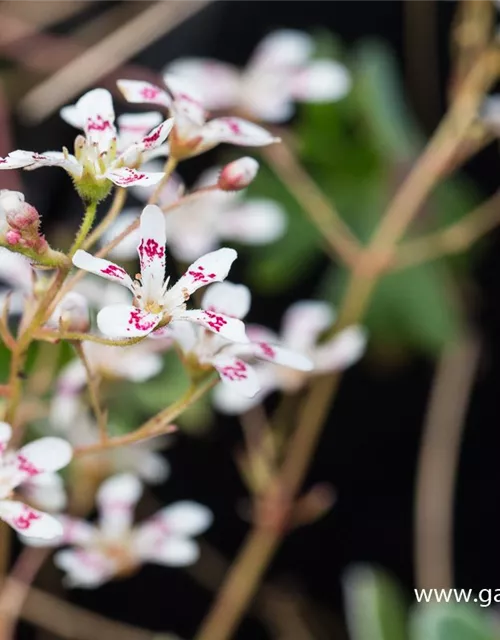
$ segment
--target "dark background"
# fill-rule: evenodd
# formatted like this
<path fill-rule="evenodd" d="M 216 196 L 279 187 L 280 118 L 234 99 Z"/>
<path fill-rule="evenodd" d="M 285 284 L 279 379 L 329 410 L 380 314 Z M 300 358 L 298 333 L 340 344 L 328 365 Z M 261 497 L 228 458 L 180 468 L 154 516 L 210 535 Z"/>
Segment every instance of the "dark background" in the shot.
<path fill-rule="evenodd" d="M 333 615 L 342 617 L 341 573 L 350 563 L 364 561 L 389 569 L 410 596 L 413 583 L 412 548 L 412 518 L 415 469 L 421 426 L 432 377 L 433 363 L 416 357 L 402 366 L 381 369 L 369 358 L 348 373 L 316 454 L 307 483 L 330 481 L 339 495 L 333 510 L 317 524 L 293 532 L 287 539 L 268 572 L 268 580 L 294 586 Z M 159 71 L 170 60 L 183 55 L 207 55 L 243 65 L 259 40 L 273 28 L 288 27 L 310 30 L 328 27 L 347 44 L 371 34 L 390 43 L 397 53 L 408 96 L 423 129 L 431 133 L 445 107 L 449 52 L 449 30 L 455 7 L 455 2 L 337 1 L 306 1 L 239 1 L 217 2 L 141 53 L 134 61 Z M 500 372 L 499 235 L 496 231 L 481 246 L 474 272 L 472 321 L 482 337 L 481 364 L 468 417 L 462 449 L 456 505 L 456 586 L 475 589 L 500 587 L 500 568 L 498 560 L 500 477 L 500 430 L 498 388 Z M 209 505 L 215 513 L 215 523 L 205 538 L 228 558 L 234 557 L 248 528 L 235 512 L 245 492 L 231 456 L 241 438 L 237 421 L 221 419 L 209 435 L 199 440 L 180 435 L 168 455 L 173 468 L 172 477 L 157 494 L 162 502 L 188 497 Z M 96 591 L 74 591 L 69 597 L 81 605 L 123 621 L 161 631 L 172 631 L 187 639 L 193 635 L 213 596 L 182 570 L 148 566 L 128 581 L 112 583 Z M 26 175 L 27 195 L 44 212 L 46 224 L 58 221 L 75 206 L 69 184 L 59 171 L 42 171 Z M 55 116 L 36 130 L 17 125 L 17 147 L 32 149 L 58 148 L 72 140 L 73 132 Z M 487 194 L 498 185 L 499 166 L 496 147 L 484 151 L 466 170 Z M 286 297 L 254 301 L 252 319 L 259 321 L 272 304 L 275 325 L 291 299 Z M 242 640 L 268 638 L 263 626 L 250 615 L 236 636 Z M 183 175 L 189 180 L 210 162 L 210 156 L 191 161 Z M 294 293 L 294 298 L 310 297 L 315 274 Z M 436 52 L 434 66 L 421 68 L 429 49 Z M 413 49 L 407 47 L 408 11 L 412 11 L 411 26 Z M 103 11 L 108 3 L 101 3 L 90 11 Z M 436 15 L 435 32 L 432 27 L 432 11 Z"/>

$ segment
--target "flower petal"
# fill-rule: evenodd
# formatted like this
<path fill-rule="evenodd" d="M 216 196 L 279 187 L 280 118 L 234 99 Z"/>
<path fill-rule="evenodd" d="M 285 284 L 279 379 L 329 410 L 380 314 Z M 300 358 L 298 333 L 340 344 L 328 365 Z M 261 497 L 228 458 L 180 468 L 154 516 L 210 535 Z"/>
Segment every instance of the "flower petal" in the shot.
<path fill-rule="evenodd" d="M 112 477 L 105 481 L 101 486 L 97 494 L 96 501 L 100 514 L 100 530 L 104 533 L 106 537 L 119 537 L 131 529 L 134 515 L 133 513 L 135 506 L 142 494 L 142 485 L 136 476 L 128 473 L 123 473 Z"/>
<path fill-rule="evenodd" d="M 99 532 L 96 527 L 85 520 L 64 515 L 62 515 L 58 518 L 62 526 L 63 531 L 60 544 L 83 546 L 87 545 L 95 540 L 99 536 Z"/>
<path fill-rule="evenodd" d="M 260 386 L 257 374 L 247 363 L 237 358 L 222 354 L 212 359 L 212 364 L 219 374 L 222 382 L 234 389 L 234 391 L 240 394 L 251 398 L 257 394 L 260 389 Z"/>
<path fill-rule="evenodd" d="M 185 320 L 198 324 L 224 338 L 232 342 L 245 343 L 249 341 L 245 331 L 245 325 L 241 320 L 206 310 L 188 310 L 181 312 L 177 312 L 174 317 L 174 320 Z"/>
<path fill-rule="evenodd" d="M 127 165 L 134 165 L 141 161 L 144 154 L 162 146 L 167 138 L 173 126 L 174 120 L 171 118 L 166 120 L 138 141 L 126 148 L 120 158 Z"/>
<path fill-rule="evenodd" d="M 95 588 L 100 586 L 114 576 L 117 568 L 115 562 L 99 551 L 79 549 L 66 549 L 55 554 L 54 558 L 54 562 L 57 567 L 66 573 L 64 583 L 66 587 Z"/>
<path fill-rule="evenodd" d="M 144 208 L 140 218 L 140 242 L 137 248 L 141 269 L 141 284 L 144 291 L 143 295 L 148 299 L 159 300 L 162 294 L 162 290 L 165 277 L 166 251 L 166 229 L 165 216 L 161 209 L 155 205 L 149 205 Z"/>
<path fill-rule="evenodd" d="M 165 90 L 148 82 L 132 80 L 122 80 L 117 80 L 117 85 L 127 101 L 131 103 L 152 104 L 160 105 L 170 109 L 172 102 L 170 97 Z"/>
<path fill-rule="evenodd" d="M 0 501 L 0 518 L 19 533 L 26 537 L 40 538 L 49 540 L 62 536 L 62 526 L 56 518 L 32 508 L 21 502 L 6 500 Z"/>
<path fill-rule="evenodd" d="M 27 170 L 32 170 L 43 167 L 50 166 L 58 166 L 64 169 L 77 178 L 81 177 L 84 169 L 73 155 L 54 151 L 48 151 L 41 153 L 20 150 L 12 152 L 6 159 L 0 159 L 0 169 L 5 169 L 24 168 Z"/>
<path fill-rule="evenodd" d="M 162 319 L 163 314 L 155 314 L 144 311 L 134 306 L 122 304 L 116 304 L 104 308 L 97 314 L 97 324 L 100 330 L 103 334 L 112 338 L 128 338 L 145 336 L 152 332 Z"/>
<path fill-rule="evenodd" d="M 356 325 L 352 325 L 342 330 L 338 333 L 329 341 L 320 345 L 315 349 L 313 357 L 316 371 L 335 371 L 344 369 L 350 366 L 359 360 L 365 352 L 367 340 L 367 335 L 364 328 Z"/>
<path fill-rule="evenodd" d="M 174 117 L 177 130 L 187 130 L 193 127 L 200 127 L 206 122 L 206 111 L 197 87 L 186 79 L 177 75 L 171 74 L 164 74 L 164 81 L 174 98 L 171 110 Z"/>
<path fill-rule="evenodd" d="M 27 444 L 17 451 L 16 456 L 16 470 L 19 483 L 27 479 L 42 473 L 57 471 L 67 466 L 71 460 L 73 454 L 71 445 L 65 440 L 55 437 L 42 437 Z"/>
<path fill-rule="evenodd" d="M 169 333 L 180 347 L 184 353 L 188 353 L 194 349 L 198 339 L 198 330 L 191 322 L 181 321 L 173 321 L 165 328 L 169 330 Z"/>
<path fill-rule="evenodd" d="M 335 318 L 335 314 L 331 306 L 325 302 L 319 301 L 307 300 L 294 303 L 285 313 L 283 321 L 282 342 L 288 346 L 299 351 L 304 351 L 315 345 L 320 334 L 333 324 Z"/>
<path fill-rule="evenodd" d="M 123 268 L 109 261 L 93 256 L 87 252 L 82 250 L 78 250 L 73 257 L 72 261 L 75 266 L 79 268 L 127 287 L 133 292 L 133 283 L 131 278 Z"/>
<path fill-rule="evenodd" d="M 255 357 L 272 362 L 276 364 L 302 371 L 311 371 L 313 368 L 313 363 L 310 358 L 302 354 L 265 341 L 261 341 L 252 344 Z"/>
<path fill-rule="evenodd" d="M 341 64 L 331 60 L 315 60 L 293 77 L 292 90 L 294 98 L 298 100 L 312 102 L 322 102 L 337 101 L 344 97 L 350 90 L 352 83 L 350 75 L 346 68 Z"/>
<path fill-rule="evenodd" d="M 134 143 L 138 142 L 150 131 L 161 123 L 163 119 L 163 115 L 157 111 L 152 112 L 123 114 L 117 118 L 119 130 L 119 150 L 123 151 Z"/>
<path fill-rule="evenodd" d="M 195 563 L 199 556 L 199 547 L 193 540 L 182 537 L 170 536 L 166 539 L 153 546 L 140 545 L 140 555 L 142 559 L 158 564 L 169 566 L 187 566 Z"/>
<path fill-rule="evenodd" d="M 42 510 L 50 512 L 57 512 L 61 511 L 66 507 L 67 501 L 67 497 L 63 480 L 59 474 L 51 472 L 47 472 L 35 476 L 23 484 L 22 491 L 23 495 L 26 496 L 29 502 Z"/>
<path fill-rule="evenodd" d="M 199 92 L 202 101 L 205 108 L 211 110 L 218 110 L 229 109 L 237 104 L 240 74 L 238 70 L 231 65 L 207 58 L 183 58 L 175 61 L 167 66 L 166 73 L 171 74 L 184 78 L 195 86 Z"/>
<path fill-rule="evenodd" d="M 298 30 L 286 29 L 281 29 L 271 33 L 262 40 L 257 47 L 250 61 L 249 66 L 252 70 L 267 71 L 276 68 L 285 68 L 296 67 L 305 63 L 312 54 L 314 45 L 311 37 L 304 32 Z"/>
<path fill-rule="evenodd" d="M 252 397 L 245 396 L 238 392 L 236 385 L 220 384 L 213 391 L 212 398 L 215 409 L 221 413 L 227 415 L 241 415 L 262 402 L 267 394 L 261 389 Z"/>
<path fill-rule="evenodd" d="M 169 534 L 184 536 L 196 536 L 206 531 L 211 525 L 213 521 L 213 515 L 210 509 L 200 504 L 193 501 L 179 501 L 160 510 L 145 524 L 155 524 Z"/>
<path fill-rule="evenodd" d="M 280 141 L 280 139 L 274 136 L 265 129 L 244 119 L 233 117 L 225 117 L 212 120 L 203 126 L 202 133 L 203 140 L 201 144 L 201 149 L 208 149 L 222 142 L 242 146 L 265 146 Z"/>
<path fill-rule="evenodd" d="M 112 99 L 110 92 L 101 88 L 96 88 L 86 93 L 79 99 L 75 105 L 87 139 L 92 144 L 96 144 L 100 152 L 104 152 L 108 150 L 113 139 L 116 139 L 117 135 L 114 124 L 115 116 Z"/>
<path fill-rule="evenodd" d="M 253 199 L 239 205 L 232 210 L 227 211 L 221 218 L 221 236 L 230 239 L 245 243 L 257 245 L 271 243 L 283 235 L 286 228 L 287 218 L 284 209 L 276 202 L 265 199 Z"/>
<path fill-rule="evenodd" d="M 250 308 L 251 302 L 251 294 L 249 289 L 244 285 L 239 285 L 228 282 L 222 282 L 211 285 L 206 291 L 202 300 L 202 309 L 225 315 L 233 318 L 242 319 L 246 316 Z"/>
<path fill-rule="evenodd" d="M 149 173 L 126 167 L 121 167 L 106 171 L 105 177 L 118 186 L 123 187 L 135 186 L 138 187 L 147 187 L 156 184 L 161 181 L 165 174 L 163 172 L 155 173 Z"/>
<path fill-rule="evenodd" d="M 234 249 L 222 248 L 203 256 L 190 265 L 185 273 L 172 288 L 170 292 L 180 293 L 185 290 L 189 296 L 201 287 L 211 283 L 223 281 L 227 276 L 232 264 L 237 257 L 237 253 Z"/>

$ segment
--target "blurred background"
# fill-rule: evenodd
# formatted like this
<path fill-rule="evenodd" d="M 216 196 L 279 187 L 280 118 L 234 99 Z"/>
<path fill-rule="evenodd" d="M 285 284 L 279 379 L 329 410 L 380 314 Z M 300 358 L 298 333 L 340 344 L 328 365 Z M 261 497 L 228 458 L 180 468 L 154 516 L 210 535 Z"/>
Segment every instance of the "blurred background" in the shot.
<path fill-rule="evenodd" d="M 318 483 L 331 484 L 337 497 L 333 508 L 317 522 L 292 532 L 285 540 L 237 637 L 242 639 L 401 640 L 408 636 L 398 616 L 414 603 L 413 588 L 417 582 L 415 559 L 415 490 L 422 431 L 426 420 L 448 419 L 428 410 L 440 378 L 447 408 L 459 406 L 467 394 L 454 499 L 454 586 L 475 590 L 500 588 L 500 563 L 498 555 L 500 484 L 500 409 L 497 392 L 500 381 L 500 235 L 495 231 L 466 254 L 437 260 L 388 276 L 379 288 L 366 320 L 371 340 L 366 358 L 347 373 L 307 479 L 306 489 Z M 120 113 L 126 108 L 113 86 L 118 77 L 156 79 L 168 62 L 184 56 L 208 56 L 243 66 L 260 40 L 276 28 L 302 29 L 315 36 L 318 55 L 333 57 L 350 68 L 354 83 L 352 92 L 340 103 L 300 106 L 290 126 L 299 139 L 301 161 L 326 194 L 335 198 L 339 211 L 361 240 L 366 242 L 394 192 L 445 111 L 448 100 L 456 2 L 416 1 L 268 1 L 62 2 L 0 1 L 0 156 L 15 148 L 40 150 L 71 147 L 75 132 L 58 117 L 58 110 L 92 86 L 104 86 L 114 92 Z M 80 606 L 139 627 L 192 637 L 210 604 L 229 560 L 233 558 L 249 526 L 244 520 L 246 492 L 233 457 L 242 441 L 238 420 L 213 414 L 207 401 L 191 413 L 167 454 L 173 474 L 164 487 L 154 490 L 159 502 L 190 498 L 212 507 L 216 521 L 205 537 L 201 562 L 188 571 L 147 566 L 136 576 L 88 592 L 76 590 L 64 596 Z M 346 278 L 341 267 L 325 257 L 319 235 L 291 195 L 265 163 L 249 195 L 271 197 L 286 207 L 288 234 L 270 246 L 243 250 L 231 280 L 247 282 L 254 294 L 250 320 L 278 327 L 284 310 L 296 299 L 315 297 L 337 302 Z M 499 165 L 497 143 L 492 141 L 463 171 L 438 189 L 415 224 L 415 235 L 456 221 L 498 188 Z M 0 188 L 19 188 L 40 211 L 48 237 L 61 239 L 78 225 L 79 204 L 67 175 L 52 168 L 30 173 L 1 172 Z M 379 595 L 387 608 L 386 629 L 356 638 L 346 630 L 345 572 L 360 564 L 385 572 L 398 594 L 382 578 Z M 162 377 L 137 394 L 121 385 L 114 398 L 114 409 L 124 419 L 154 412 L 179 391 L 178 371 L 173 361 Z M 203 169 L 236 156 L 225 149 L 182 163 L 179 174 L 191 185 Z M 37 584 L 59 595 L 63 594 L 56 570 L 47 565 Z M 434 442 L 434 453 L 444 460 L 455 444 Z M 490 637 L 451 630 L 449 640 Z M 25 624 L 20 637 L 51 635 Z M 136 27 L 134 20 L 154 7 L 157 12 Z M 494 606 L 480 614 L 493 617 Z"/>

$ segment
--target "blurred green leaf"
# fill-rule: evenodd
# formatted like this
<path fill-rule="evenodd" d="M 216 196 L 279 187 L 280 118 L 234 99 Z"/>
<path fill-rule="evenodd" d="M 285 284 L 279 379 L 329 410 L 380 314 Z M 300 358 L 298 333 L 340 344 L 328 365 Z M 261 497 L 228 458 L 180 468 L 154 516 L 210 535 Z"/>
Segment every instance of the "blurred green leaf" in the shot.
<path fill-rule="evenodd" d="M 396 585 L 385 573 L 368 566 L 359 565 L 351 568 L 345 573 L 343 581 L 348 627 L 350 634 L 351 640 L 406 640 L 407 636 L 406 627 L 406 606 Z"/>
<path fill-rule="evenodd" d="M 493 626 L 487 616 L 486 612 L 474 606 L 457 603 L 434 603 L 416 606 L 410 618 L 410 640 L 495 640 L 497 636 L 493 630 Z"/>

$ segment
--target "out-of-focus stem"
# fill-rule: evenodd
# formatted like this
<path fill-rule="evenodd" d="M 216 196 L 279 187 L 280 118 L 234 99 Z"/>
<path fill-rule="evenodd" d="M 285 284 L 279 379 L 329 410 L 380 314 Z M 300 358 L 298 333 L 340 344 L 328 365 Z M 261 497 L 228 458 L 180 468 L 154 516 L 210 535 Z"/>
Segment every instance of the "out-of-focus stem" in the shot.
<path fill-rule="evenodd" d="M 146 336 L 141 336 L 123 339 L 113 339 L 88 333 L 56 331 L 48 329 L 41 329 L 34 334 L 37 340 L 44 340 L 50 342 L 56 342 L 61 340 L 65 340 L 74 342 L 87 341 L 110 346 L 129 346 L 143 341 Z"/>
<path fill-rule="evenodd" d="M 417 474 L 415 508 L 415 555 L 416 585 L 421 589 L 436 588 L 447 589 L 453 587 L 453 525 L 454 487 L 459 455 L 462 430 L 479 361 L 480 346 L 476 338 L 469 336 L 444 351 L 437 367 L 423 431 Z"/>
<path fill-rule="evenodd" d="M 330 255 L 335 259 L 340 258 L 347 266 L 354 267 L 360 251 L 359 243 L 334 207 L 330 199 L 326 197 L 302 166 L 295 156 L 290 145 L 286 143 L 286 137 L 282 137 L 283 142 L 263 148 L 261 153 L 287 188 L 304 210 L 325 241 Z"/>
<path fill-rule="evenodd" d="M 114 198 L 110 208 L 103 219 L 92 232 L 88 236 L 82 245 L 83 249 L 88 250 L 100 239 L 103 234 L 116 219 L 122 210 L 126 200 L 127 192 L 125 188 L 118 188 L 115 192 Z"/>
<path fill-rule="evenodd" d="M 402 269 L 413 266 L 451 254 L 463 252 L 487 233 L 500 224 L 500 191 L 457 222 L 446 228 L 404 243 L 400 246 L 393 269 Z"/>
<path fill-rule="evenodd" d="M 99 383 L 91 367 L 81 342 L 73 342 L 73 346 L 85 369 L 87 377 L 87 384 L 90 401 L 96 419 L 100 434 L 101 443 L 107 442 L 107 415 L 106 411 L 102 409 L 99 391 Z"/>

